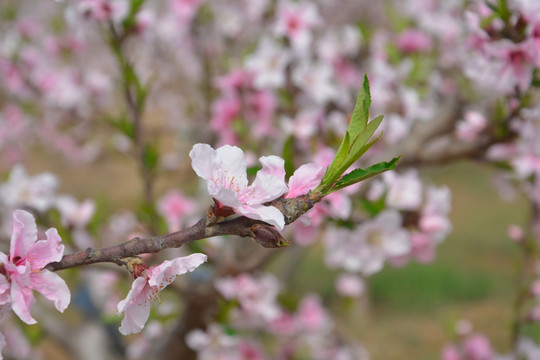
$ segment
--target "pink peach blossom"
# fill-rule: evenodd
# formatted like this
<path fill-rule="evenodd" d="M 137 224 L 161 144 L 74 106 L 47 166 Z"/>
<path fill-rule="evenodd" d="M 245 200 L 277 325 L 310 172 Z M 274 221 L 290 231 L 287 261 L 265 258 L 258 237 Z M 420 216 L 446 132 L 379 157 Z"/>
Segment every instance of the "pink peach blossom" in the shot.
<path fill-rule="evenodd" d="M 30 309 L 35 300 L 32 290 L 36 290 L 48 300 L 53 302 L 58 311 L 63 312 L 70 303 L 70 292 L 65 282 L 56 274 L 43 268 L 50 263 L 61 260 L 64 250 L 64 246 L 60 244 L 61 239 L 56 229 L 52 228 L 46 231 L 47 240 L 37 240 L 37 229 L 33 215 L 23 210 L 16 210 L 13 214 L 13 230 L 11 238 L 9 256 L 0 251 L 0 263 L 2 267 L 0 271 L 9 281 L 11 307 L 23 322 L 30 324 L 37 323 L 30 313 Z M 6 287 L 5 281 L 0 281 L 0 290 L 4 289 L 3 301 L 6 301 L 5 294 Z"/>
<path fill-rule="evenodd" d="M 178 190 L 171 190 L 158 200 L 158 211 L 165 219 L 168 226 L 169 232 L 175 232 L 181 230 L 182 223 L 186 223 L 185 217 L 191 214 L 195 210 L 196 206 L 195 202 L 181 194 Z"/>
<path fill-rule="evenodd" d="M 247 167 L 245 156 L 242 150 L 237 147 L 226 145 L 215 150 L 207 144 L 195 144 L 190 152 L 190 156 L 192 160 L 192 166 L 196 173 L 207 182 L 207 187 L 209 194 L 223 205 L 231 207 L 237 213 L 253 219 L 260 220 L 271 224 L 282 230 L 285 224 L 283 215 L 276 207 L 263 205 L 263 204 L 279 197 L 288 191 L 284 178 L 284 171 L 279 169 L 279 176 L 275 175 L 276 168 L 284 169 L 284 161 L 276 156 L 261 157 L 259 160 L 263 165 L 252 184 L 248 186 Z"/>
<path fill-rule="evenodd" d="M 142 276 L 137 277 L 132 284 L 132 286 L 126 298 L 118 303 L 117 309 L 119 314 L 123 312 L 125 315 L 119 330 L 123 335 L 141 332 L 150 314 L 150 300 L 154 300 L 159 299 L 159 292 L 173 282 L 177 276 L 192 271 L 207 260 L 206 255 L 198 253 L 184 257 L 164 261 L 161 265 L 149 268 L 143 272 Z"/>

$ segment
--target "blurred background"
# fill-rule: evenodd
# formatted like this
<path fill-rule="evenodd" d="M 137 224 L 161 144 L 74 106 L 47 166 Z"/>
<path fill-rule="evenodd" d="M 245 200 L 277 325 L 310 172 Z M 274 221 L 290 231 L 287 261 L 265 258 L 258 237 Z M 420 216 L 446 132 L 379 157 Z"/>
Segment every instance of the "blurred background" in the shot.
<path fill-rule="evenodd" d="M 320 359 L 353 360 L 370 359 L 461 360 L 518 359 L 496 355 L 517 351 L 517 337 L 540 339 L 540 327 L 527 316 L 536 305 L 538 294 L 529 289 L 538 276 L 535 229 L 509 239 L 509 225 L 526 228 L 537 221 L 536 171 L 539 74 L 540 8 L 534 1 L 379 1 L 166 0 L 153 2 L 136 0 L 20 1 L 3 0 L 0 7 L 0 250 L 8 253 L 12 210 L 21 207 L 35 214 L 40 229 L 57 227 L 70 253 L 90 247 L 112 246 L 136 236 L 147 237 L 181 230 L 202 216 L 211 203 L 204 184 L 195 176 L 188 153 L 195 143 L 234 144 L 245 150 L 249 176 L 256 174 L 258 156 L 275 154 L 284 158 L 287 177 L 306 161 L 328 166 L 346 131 L 365 72 L 370 81 L 372 102 L 370 118 L 383 114 L 383 136 L 355 166 L 363 168 L 399 155 L 403 158 L 394 175 L 378 177 L 323 203 L 309 226 L 294 224 L 283 235 L 294 243 L 285 249 L 261 249 L 248 239 L 207 240 L 145 259 L 153 263 L 194 252 L 209 253 L 209 265 L 182 280 L 164 296 L 164 310 L 152 310 L 148 333 L 122 338 L 116 330 L 121 320 L 114 308 L 129 290 L 129 275 L 114 265 L 98 265 L 97 276 L 85 268 L 59 272 L 71 286 L 73 301 L 65 314 L 57 314 L 40 298 L 35 313 L 39 325 L 27 326 L 12 315 L 0 325 L 7 341 L 4 357 L 18 359 L 104 358 L 156 358 L 170 350 L 169 358 L 212 359 L 216 340 L 202 350 L 183 343 L 175 351 L 170 343 L 196 329 L 181 325 L 198 302 L 204 305 L 197 328 L 218 324 L 226 335 L 252 341 L 266 350 L 222 359 Z M 332 338 L 331 349 L 320 349 L 307 341 L 284 355 L 268 323 L 247 328 L 230 314 L 243 306 L 238 298 L 231 299 L 213 287 L 220 279 L 245 273 L 258 277 L 267 271 L 280 282 L 280 293 L 271 300 L 291 314 L 301 308 L 302 300 L 314 292 L 333 321 L 317 339 Z M 399 214 L 399 229 L 405 231 L 412 245 L 397 257 L 384 253 L 384 268 L 373 273 L 330 262 L 327 234 L 336 229 L 351 231 L 351 241 L 366 247 L 359 230 L 387 211 Z M 436 214 L 443 225 L 435 231 L 424 229 L 420 219 L 428 213 L 429 191 L 447 187 L 451 193 L 451 209 Z M 444 357 L 442 349 L 451 344 L 462 347 L 469 334 L 483 333 L 491 343 L 487 356 L 475 357 L 460 347 L 459 358 Z M 353 296 L 341 294 L 335 285 L 342 274 L 351 274 L 363 290 Z M 429 240 L 419 249 L 409 238 L 421 234 Z M 412 178 L 414 186 L 398 185 L 400 176 Z M 401 200 L 389 201 L 393 190 L 400 192 Z M 526 358 L 540 359 L 539 350 Z M 73 342 L 64 337 L 75 333 Z M 412 197 L 416 205 L 405 204 Z"/>

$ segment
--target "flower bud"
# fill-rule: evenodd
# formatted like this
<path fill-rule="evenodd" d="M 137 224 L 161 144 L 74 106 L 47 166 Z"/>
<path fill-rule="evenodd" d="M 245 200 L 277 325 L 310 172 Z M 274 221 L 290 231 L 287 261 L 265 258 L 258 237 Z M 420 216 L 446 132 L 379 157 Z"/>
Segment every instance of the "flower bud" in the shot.
<path fill-rule="evenodd" d="M 251 229 L 250 237 L 262 246 L 266 248 L 277 248 L 287 246 L 291 243 L 283 238 L 279 232 L 276 228 L 270 225 L 258 224 L 254 224 Z"/>

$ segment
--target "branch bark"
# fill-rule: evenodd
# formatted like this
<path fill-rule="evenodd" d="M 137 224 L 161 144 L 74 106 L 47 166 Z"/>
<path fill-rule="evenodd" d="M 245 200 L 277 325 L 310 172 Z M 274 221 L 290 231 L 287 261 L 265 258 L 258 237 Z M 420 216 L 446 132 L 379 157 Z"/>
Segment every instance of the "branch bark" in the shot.
<path fill-rule="evenodd" d="M 264 222 L 240 216 L 231 220 L 211 224 L 207 224 L 207 218 L 203 217 L 194 225 L 184 230 L 166 235 L 150 237 L 145 239 L 135 238 L 123 243 L 110 247 L 98 249 L 88 248 L 83 251 L 72 254 L 64 255 L 60 261 L 49 264 L 46 269 L 56 271 L 92 264 L 106 262 L 114 263 L 120 266 L 124 264 L 123 258 L 149 253 L 157 253 L 168 248 L 177 248 L 194 241 L 221 235 L 236 235 L 242 237 L 254 237 L 252 227 L 256 225 L 271 226 Z M 277 208 L 283 213 L 286 225 L 292 223 L 322 199 L 322 194 L 310 193 L 290 199 L 279 198 L 267 204 Z"/>

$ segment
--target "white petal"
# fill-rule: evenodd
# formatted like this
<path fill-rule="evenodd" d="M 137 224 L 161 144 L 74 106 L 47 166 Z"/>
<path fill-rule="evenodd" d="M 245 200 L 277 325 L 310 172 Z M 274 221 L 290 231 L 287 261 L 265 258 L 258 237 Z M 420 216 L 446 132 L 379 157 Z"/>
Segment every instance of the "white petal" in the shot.
<path fill-rule="evenodd" d="M 119 315 L 122 312 L 126 313 L 119 329 L 120 333 L 127 335 L 140 332 L 148 319 L 150 312 L 150 306 L 147 288 L 148 284 L 145 278 L 139 276 L 132 284 L 132 286 L 126 298 L 119 303 L 117 307 Z"/>
<path fill-rule="evenodd" d="M 285 222 L 284 217 L 280 210 L 272 206 L 254 205 L 246 206 L 236 210 L 241 214 L 249 218 L 266 222 L 276 227 L 277 229 L 281 230 L 285 227 Z"/>
<path fill-rule="evenodd" d="M 211 179 L 214 166 L 216 159 L 216 152 L 211 146 L 207 144 L 200 144 L 195 144 L 189 154 L 189 155 L 192 160 L 192 167 L 198 176 L 206 180 Z"/>
<path fill-rule="evenodd" d="M 281 158 L 275 155 L 271 156 L 260 157 L 259 160 L 263 167 L 259 172 L 265 173 L 266 174 L 273 175 L 281 179 L 285 179 L 285 161 Z"/>
<path fill-rule="evenodd" d="M 251 185 L 240 192 L 239 198 L 242 203 L 250 205 L 262 204 L 275 199 L 279 197 L 288 191 L 288 188 L 284 180 L 272 175 L 258 171 L 255 181 Z"/>
<path fill-rule="evenodd" d="M 217 161 L 220 161 L 221 167 L 226 174 L 225 175 L 230 179 L 234 179 L 235 184 L 241 188 L 247 186 L 248 181 L 246 173 L 247 169 L 247 164 L 244 152 L 239 148 L 235 146 L 225 145 L 216 150 L 217 154 Z"/>
<path fill-rule="evenodd" d="M 184 274 L 192 271 L 207 260 L 207 256 L 200 253 L 196 253 L 185 257 L 180 257 L 169 261 L 167 260 L 158 266 L 148 270 L 149 276 L 149 280 L 148 282 L 150 286 L 162 289 L 167 286 L 175 280 L 176 276 Z"/>

